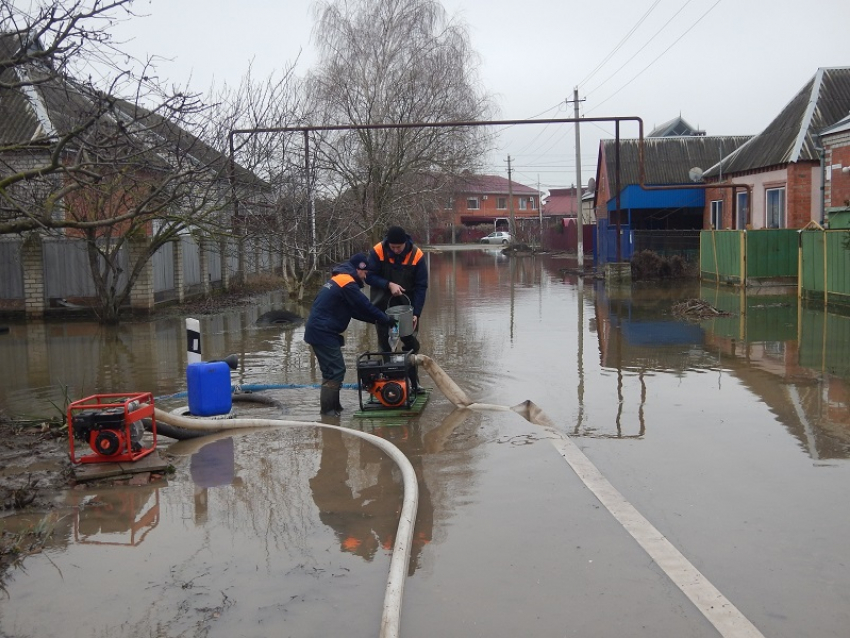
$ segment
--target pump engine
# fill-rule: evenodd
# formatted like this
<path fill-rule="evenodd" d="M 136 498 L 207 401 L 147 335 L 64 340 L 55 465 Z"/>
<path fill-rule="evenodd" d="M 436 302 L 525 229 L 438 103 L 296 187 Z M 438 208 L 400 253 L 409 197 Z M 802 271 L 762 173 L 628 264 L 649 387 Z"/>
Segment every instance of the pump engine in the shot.
<path fill-rule="evenodd" d="M 361 409 L 385 408 L 393 409 L 410 407 L 417 395 L 410 382 L 411 370 L 416 366 L 414 356 L 410 353 L 384 353 L 368 352 L 360 355 L 357 362 L 358 386 Z M 363 391 L 368 392 L 369 398 L 364 404 Z"/>

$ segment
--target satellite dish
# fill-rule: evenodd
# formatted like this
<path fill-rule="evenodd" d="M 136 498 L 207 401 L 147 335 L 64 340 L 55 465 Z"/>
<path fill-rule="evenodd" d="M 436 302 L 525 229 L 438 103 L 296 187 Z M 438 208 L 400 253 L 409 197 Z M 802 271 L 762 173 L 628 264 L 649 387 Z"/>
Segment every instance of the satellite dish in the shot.
<path fill-rule="evenodd" d="M 689 170 L 688 176 L 690 180 L 695 183 L 702 181 L 703 174 L 703 170 L 698 167 L 694 167 Z"/>
<path fill-rule="evenodd" d="M 596 185 L 595 179 L 591 177 L 588 181 L 587 188 L 588 191 L 595 191 Z"/>

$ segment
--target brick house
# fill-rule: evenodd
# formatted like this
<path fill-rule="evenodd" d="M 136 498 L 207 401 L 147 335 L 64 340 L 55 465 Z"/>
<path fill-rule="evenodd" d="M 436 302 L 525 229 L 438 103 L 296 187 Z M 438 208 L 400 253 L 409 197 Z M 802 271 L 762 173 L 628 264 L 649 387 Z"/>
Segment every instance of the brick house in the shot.
<path fill-rule="evenodd" d="M 820 69 L 763 131 L 705 171 L 702 177 L 709 183 L 739 184 L 747 188 L 734 190 L 727 188 L 710 188 L 706 189 L 703 227 L 724 229 L 763 228 L 801 228 L 812 221 L 825 222 L 822 207 L 822 175 L 826 169 L 821 164 L 819 133 L 845 117 L 850 111 L 850 67 L 831 67 Z"/>
<path fill-rule="evenodd" d="M 455 188 L 451 209 L 452 221 L 455 227 L 468 227 L 491 223 L 495 229 L 506 230 L 510 224 L 511 213 L 509 197 L 513 199 L 513 213 L 515 220 L 538 219 L 540 214 L 540 191 L 500 176 L 488 175 L 475 175 L 467 173 L 460 179 Z"/>
<path fill-rule="evenodd" d="M 825 177 L 824 204 L 827 218 L 830 228 L 850 228 L 850 114 L 837 123 L 821 131 L 820 136 L 823 143 L 824 153 L 824 173 Z"/>

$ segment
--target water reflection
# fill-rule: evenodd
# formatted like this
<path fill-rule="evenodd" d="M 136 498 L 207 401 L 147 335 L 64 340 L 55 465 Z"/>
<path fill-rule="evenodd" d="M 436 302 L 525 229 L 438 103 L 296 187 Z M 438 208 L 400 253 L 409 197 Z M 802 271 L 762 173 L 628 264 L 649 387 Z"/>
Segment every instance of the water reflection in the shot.
<path fill-rule="evenodd" d="M 150 532 L 156 528 L 160 520 L 160 505 L 159 486 L 148 485 L 129 488 L 113 487 L 102 488 L 93 493 L 84 495 L 78 499 L 80 492 L 73 493 L 67 504 L 75 508 L 74 523 L 74 541 L 81 544 L 131 546 L 137 546 L 143 542 Z"/>
<path fill-rule="evenodd" d="M 556 257 L 507 259 L 499 251 L 428 254 L 432 281 L 421 334 L 422 348 L 476 401 L 516 406 L 529 399 L 551 419 L 552 425 L 576 437 L 595 437 L 580 444 L 657 515 L 694 525 L 696 543 L 718 544 L 718 556 L 728 555 L 723 526 L 739 538 L 750 533 L 764 547 L 762 527 L 810 537 L 773 491 L 779 476 L 805 496 L 838 493 L 840 473 L 822 470 L 850 457 L 850 319 L 821 309 L 799 308 L 795 297 L 696 285 L 634 285 L 620 290 L 574 273 L 574 263 Z M 403 488 L 393 463 L 366 443 L 343 433 L 312 428 L 232 432 L 170 445 L 176 471 L 167 485 L 70 492 L 80 507 L 57 522 L 56 547 L 28 559 L 26 571 L 15 572 L 7 604 L 0 603 L 0 635 L 52 635 L 61 623 L 74 616 L 79 635 L 190 635 L 210 630 L 215 613 L 215 635 L 376 635 L 374 610 L 380 607 Z M 494 535 L 517 545 L 517 583 L 535 583 L 535 569 L 551 556 L 534 556 L 520 531 L 487 529 L 483 522 L 515 496 L 511 508 L 541 491 L 537 472 L 547 467 L 523 465 L 530 458 L 548 462 L 547 489 L 569 489 L 574 477 L 565 475 L 546 445 L 490 445 L 507 440 L 518 414 L 457 410 L 435 390 L 421 417 L 393 424 L 379 419 L 355 420 L 356 390 L 344 390 L 342 424 L 361 427 L 392 440 L 412 461 L 421 487 L 412 568 L 411 607 L 445 613 L 445 600 L 421 608 L 423 595 L 442 573 L 465 578 L 466 562 L 445 566 L 453 557 L 475 557 Z M 16 415 L 50 410 L 50 401 L 63 398 L 53 387 L 70 378 L 76 400 L 82 392 L 153 391 L 158 396 L 185 389 L 185 336 L 182 318 L 127 325 L 108 333 L 95 325 L 13 325 L 14 338 L 0 337 L 0 410 Z M 313 384 L 320 374 L 297 328 L 257 327 L 254 319 L 281 301 L 263 300 L 256 308 L 229 310 L 220 316 L 202 318 L 206 357 L 237 353 L 245 365 L 234 373 L 234 383 Z M 702 298 L 733 316 L 696 323 L 675 320 L 673 304 L 688 298 Z M 315 389 L 287 390 L 277 394 L 293 419 L 313 420 L 319 416 Z M 360 352 L 375 351 L 374 330 L 370 326 L 351 324 L 344 355 L 352 363 Z M 478 582 L 502 583 L 506 570 L 492 567 L 491 554 L 475 564 Z M 726 494 L 747 483 L 751 498 L 728 510 Z M 540 534 L 550 538 L 552 512 L 540 511 Z M 651 488 L 664 488 L 666 500 L 653 504 Z M 774 519 L 764 518 L 765 509 L 782 513 Z M 788 537 L 771 546 L 791 546 Z"/>
<path fill-rule="evenodd" d="M 310 482 L 314 502 L 318 508 L 321 521 L 333 530 L 341 550 L 371 561 L 379 549 L 389 552 L 393 547 L 403 495 L 394 462 L 373 445 L 362 439 L 344 436 L 342 431 L 323 429 L 321 435 L 322 443 L 320 467 Z M 393 441 L 410 460 L 419 483 L 419 503 L 413 537 L 409 570 L 411 576 L 417 569 L 423 547 L 431 541 L 433 526 L 433 507 L 423 471 L 422 457 L 423 445 L 418 423 L 371 427 L 373 433 Z"/>
<path fill-rule="evenodd" d="M 795 295 L 692 284 L 674 285 L 637 284 L 620 289 L 577 274 L 574 261 L 557 257 L 507 257 L 498 250 L 466 250 L 427 254 L 431 283 L 420 336 L 424 351 L 461 382 L 468 395 L 489 402 L 505 388 L 518 388 L 510 404 L 530 398 L 568 424 L 567 430 L 581 436 L 641 437 L 652 431 L 652 407 L 671 399 L 676 384 L 700 374 L 699 383 L 719 387 L 734 378 L 747 388 L 750 401 L 766 403 L 814 458 L 847 458 L 846 378 L 850 378 L 850 326 L 846 317 L 817 308 L 798 308 Z M 58 416 L 63 403 L 92 393 L 150 391 L 158 398 L 185 390 L 185 336 L 182 316 L 109 328 L 86 322 L 14 324 L 0 340 L 0 410 L 12 416 Z M 309 384 L 318 381 L 317 364 L 302 341 L 303 327 L 256 326 L 259 315 L 287 305 L 281 296 L 269 295 L 250 307 L 226 310 L 219 315 L 201 317 L 205 358 L 237 353 L 242 365 L 233 375 L 234 384 Z M 701 298 L 732 315 L 698 323 L 677 320 L 670 311 L 674 304 L 687 298 Z M 345 354 L 352 362 L 358 354 L 375 349 L 372 331 L 354 324 L 347 335 Z M 295 418 L 315 418 L 312 393 L 282 397 Z M 558 414 L 558 405 L 568 400 L 567 411 Z"/>

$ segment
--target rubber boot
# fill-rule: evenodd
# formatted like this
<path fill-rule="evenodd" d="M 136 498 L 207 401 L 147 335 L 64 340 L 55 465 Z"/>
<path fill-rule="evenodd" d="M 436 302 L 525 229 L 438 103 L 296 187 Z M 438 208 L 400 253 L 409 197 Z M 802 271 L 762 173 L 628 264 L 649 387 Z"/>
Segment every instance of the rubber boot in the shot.
<path fill-rule="evenodd" d="M 320 410 L 322 415 L 331 416 L 339 416 L 341 408 L 338 408 L 339 404 L 340 381 L 326 380 L 322 382 L 320 397 Z"/>

